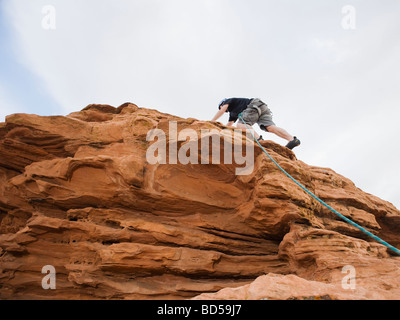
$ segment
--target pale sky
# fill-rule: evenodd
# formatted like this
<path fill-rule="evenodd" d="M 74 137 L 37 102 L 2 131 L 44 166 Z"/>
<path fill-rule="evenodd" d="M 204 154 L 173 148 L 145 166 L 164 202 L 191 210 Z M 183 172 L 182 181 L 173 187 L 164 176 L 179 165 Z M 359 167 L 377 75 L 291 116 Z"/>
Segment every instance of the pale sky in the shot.
<path fill-rule="evenodd" d="M 303 0 L 44 0 L 0 0 L 0 122 L 8 114 L 23 112 L 43 115 L 66 114 L 79 110 L 92 103 L 108 104 L 116 106 L 129 101 L 141 106 L 180 116 L 208 120 L 216 113 L 218 102 L 226 97 L 258 97 L 268 104 L 274 115 L 274 122 L 302 140 L 302 145 L 295 149 L 297 158 L 309 164 L 330 168 L 354 181 L 361 189 L 391 202 L 400 208 L 400 171 L 398 167 L 400 148 L 396 140 L 399 130 L 400 108 L 400 2 L 396 0 Z M 349 16 L 341 11 L 348 4 L 355 9 L 355 29 L 345 29 L 342 24 Z M 41 10 L 50 4 L 55 10 L 55 29 L 48 29 L 48 12 Z M 263 134 L 265 138 L 283 144 L 287 142 L 270 134 Z"/>

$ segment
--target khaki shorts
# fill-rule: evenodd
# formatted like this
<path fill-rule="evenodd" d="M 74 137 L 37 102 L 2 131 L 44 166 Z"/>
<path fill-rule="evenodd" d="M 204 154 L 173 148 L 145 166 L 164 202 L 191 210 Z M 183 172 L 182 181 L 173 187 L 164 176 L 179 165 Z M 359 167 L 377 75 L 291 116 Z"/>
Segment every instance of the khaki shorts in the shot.
<path fill-rule="evenodd" d="M 272 113 L 268 107 L 265 103 L 258 99 L 253 99 L 245 110 L 243 111 L 242 116 L 243 121 L 238 120 L 242 122 L 244 121 L 247 125 L 252 126 L 256 123 L 259 125 L 262 130 L 268 131 L 267 128 L 272 125 L 276 125 L 275 124 L 272 119 Z"/>

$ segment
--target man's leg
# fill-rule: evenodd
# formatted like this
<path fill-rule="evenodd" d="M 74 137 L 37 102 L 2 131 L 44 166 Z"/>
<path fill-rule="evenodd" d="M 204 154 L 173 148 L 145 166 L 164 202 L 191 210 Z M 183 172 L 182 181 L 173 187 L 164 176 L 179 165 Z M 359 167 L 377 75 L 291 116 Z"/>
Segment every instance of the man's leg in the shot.
<path fill-rule="evenodd" d="M 260 136 L 251 126 L 250 129 L 252 133 L 253 133 L 257 140 L 261 137 Z M 247 129 L 246 125 L 242 123 L 238 122 L 237 127 L 237 128 L 242 129 Z"/>
<path fill-rule="evenodd" d="M 294 136 L 290 135 L 287 131 L 282 128 L 278 127 L 275 125 L 271 125 L 266 128 L 268 132 L 269 132 L 273 133 L 282 138 L 290 142 L 294 140 Z"/>
<path fill-rule="evenodd" d="M 271 125 L 267 127 L 266 126 L 267 131 L 273 133 L 282 138 L 290 142 L 286 145 L 287 148 L 291 150 L 301 144 L 300 140 L 298 138 L 291 135 L 285 130 L 276 126 L 277 125 Z"/>

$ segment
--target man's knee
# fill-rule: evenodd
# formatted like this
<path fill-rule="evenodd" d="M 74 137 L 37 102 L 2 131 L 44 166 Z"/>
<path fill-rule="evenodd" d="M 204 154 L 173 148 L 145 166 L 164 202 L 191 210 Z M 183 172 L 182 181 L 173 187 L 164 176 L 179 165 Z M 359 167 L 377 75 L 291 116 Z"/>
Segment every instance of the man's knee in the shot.
<path fill-rule="evenodd" d="M 261 129 L 268 132 L 272 133 L 276 132 L 275 131 L 276 126 L 272 125 L 268 126 L 260 126 Z"/>

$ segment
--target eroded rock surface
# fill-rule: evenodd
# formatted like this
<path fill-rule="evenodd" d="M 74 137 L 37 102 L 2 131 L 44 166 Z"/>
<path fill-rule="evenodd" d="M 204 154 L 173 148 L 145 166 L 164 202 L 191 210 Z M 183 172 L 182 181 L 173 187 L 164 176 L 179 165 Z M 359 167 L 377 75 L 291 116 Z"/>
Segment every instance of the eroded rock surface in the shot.
<path fill-rule="evenodd" d="M 70 115 L 45 117 L 25 114 L 10 115 L 0 127 L 0 299 L 186 299 L 206 293 L 206 297 L 223 298 L 218 290 L 237 290 L 233 297 L 254 299 L 271 298 L 283 299 L 313 297 L 382 299 L 399 297 L 400 283 L 400 259 L 353 227 L 340 220 L 292 182 L 255 146 L 254 171 L 246 176 L 235 175 L 236 164 L 149 164 L 145 154 L 152 143 L 145 138 L 151 129 L 162 129 L 166 134 L 167 145 L 169 121 L 176 121 L 178 130 L 191 129 L 200 134 L 202 129 L 216 129 L 211 135 L 220 139 L 222 154 L 224 135 L 220 124 L 176 117 L 127 103 L 117 108 L 105 105 L 92 105 Z M 264 141 L 263 145 L 285 170 L 335 209 L 395 246 L 400 247 L 400 212 L 391 204 L 360 190 L 349 180 L 329 169 L 310 166 L 297 159 L 291 151 L 272 142 Z M 340 292 L 343 276 L 342 270 L 345 265 L 355 266 L 357 274 L 357 290 Z M 56 274 L 56 290 L 42 289 L 42 268 L 47 265 L 55 266 Z M 280 287 L 280 294 L 253 292 L 259 281 Z M 245 147 L 246 137 L 241 135 L 241 144 Z M 178 147 L 185 145 L 185 141 L 178 141 Z"/>

